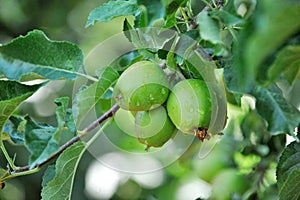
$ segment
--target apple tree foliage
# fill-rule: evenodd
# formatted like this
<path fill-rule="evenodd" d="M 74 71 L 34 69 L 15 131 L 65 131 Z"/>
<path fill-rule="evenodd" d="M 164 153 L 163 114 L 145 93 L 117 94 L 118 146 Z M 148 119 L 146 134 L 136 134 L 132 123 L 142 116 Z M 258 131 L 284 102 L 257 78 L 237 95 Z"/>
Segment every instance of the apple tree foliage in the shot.
<path fill-rule="evenodd" d="M 116 62 L 91 75 L 84 71 L 84 55 L 78 45 L 65 41 L 52 41 L 40 30 L 33 30 L 6 43 L 0 45 L 0 130 L 0 148 L 7 161 L 7 165 L 0 169 L 0 179 L 1 187 L 12 178 L 37 172 L 42 167 L 54 159 L 55 163 L 49 166 L 44 175 L 41 194 L 43 199 L 71 199 L 72 189 L 77 167 L 82 156 L 93 139 L 85 143 L 80 140 L 92 127 L 83 128 L 79 125 L 85 120 L 87 113 L 104 98 L 112 98 L 108 91 L 115 83 L 123 71 L 130 65 L 141 60 L 154 60 L 162 62 L 171 71 L 180 71 L 185 78 L 198 78 L 202 75 L 183 57 L 173 52 L 179 52 L 187 56 L 191 50 L 197 49 L 201 58 L 207 66 L 215 66 L 221 73 L 221 79 L 225 86 L 228 107 L 243 111 L 236 120 L 229 120 L 224 131 L 224 140 L 231 140 L 235 153 L 221 152 L 216 155 L 212 152 L 207 159 L 231 157 L 232 167 L 241 170 L 251 183 L 239 197 L 244 198 L 270 198 L 275 196 L 279 199 L 300 199 L 300 142 L 299 138 L 300 122 L 300 19 L 300 2 L 295 0 L 278 1 L 266 0 L 213 0 L 209 1 L 179 0 L 111 0 L 91 11 L 86 23 L 87 28 L 99 22 L 107 22 L 118 17 L 125 17 L 123 28 L 126 38 L 139 48 L 135 51 L 121 57 L 125 63 Z M 39 89 L 52 81 L 61 79 L 73 81 L 80 79 L 88 80 L 80 86 L 73 100 L 64 96 L 56 99 L 56 126 L 35 121 L 31 116 L 22 116 L 18 114 L 18 106 Z M 17 166 L 4 145 L 8 141 L 20 145 L 24 145 L 30 153 L 27 166 Z M 174 34 L 167 37 L 159 35 L 164 31 L 155 33 L 151 41 L 155 40 L 161 48 L 140 48 L 149 42 L 140 35 L 138 29 L 152 27 L 173 30 Z M 266 181 L 268 173 L 272 170 L 276 170 L 276 181 Z M 257 160 L 250 166 L 244 167 L 241 160 L 254 158 Z M 245 97 L 252 100 L 255 104 L 245 109 Z M 29 85 L 27 81 L 44 80 L 39 84 Z M 286 146 L 286 135 L 294 139 Z M 192 38 L 193 43 L 184 40 L 186 36 Z M 202 179 L 210 180 L 209 173 Z M 240 134 L 238 138 L 234 135 L 237 130 Z M 198 167 L 205 169 L 205 163 Z M 237 124 L 238 130 L 232 127 Z M 208 166 L 213 169 L 219 166 Z M 102 109 L 103 113 L 110 109 Z M 108 124 L 102 126 L 103 130 Z M 182 159 L 187 159 L 185 154 Z"/>

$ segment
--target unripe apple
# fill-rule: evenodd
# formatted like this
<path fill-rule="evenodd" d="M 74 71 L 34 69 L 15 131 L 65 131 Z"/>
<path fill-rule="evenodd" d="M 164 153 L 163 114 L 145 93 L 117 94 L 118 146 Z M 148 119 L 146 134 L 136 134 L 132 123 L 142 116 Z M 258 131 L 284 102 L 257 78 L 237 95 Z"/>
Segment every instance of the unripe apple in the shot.
<path fill-rule="evenodd" d="M 132 136 L 135 136 L 135 116 L 131 111 L 125 110 L 121 108 L 115 113 L 114 118 L 114 119 L 119 128 L 124 132 Z"/>
<path fill-rule="evenodd" d="M 173 135 L 176 129 L 174 125 L 169 118 L 165 109 L 162 105 L 159 107 L 149 111 L 141 111 L 137 112 L 136 116 L 135 125 L 136 123 L 136 128 L 135 128 L 137 136 L 140 142 L 147 145 L 147 148 L 152 147 L 160 147 L 168 141 Z"/>
<path fill-rule="evenodd" d="M 169 92 L 169 85 L 168 80 L 166 75 L 160 67 L 160 66 L 155 63 L 148 61 L 141 61 L 134 64 L 127 69 L 123 73 L 118 80 L 114 89 L 113 96 L 116 101 L 120 107 L 126 110 L 136 111 L 147 110 L 153 109 L 159 106 L 167 100 Z"/>
<path fill-rule="evenodd" d="M 201 80 L 195 79 L 186 79 L 178 83 L 173 87 L 167 102 L 167 108 L 168 114 L 175 125 L 178 129 L 184 133 L 189 134 L 194 134 L 200 128 L 207 128 L 209 125 L 211 117 L 211 99 L 209 91 L 207 86 L 205 82 Z"/>

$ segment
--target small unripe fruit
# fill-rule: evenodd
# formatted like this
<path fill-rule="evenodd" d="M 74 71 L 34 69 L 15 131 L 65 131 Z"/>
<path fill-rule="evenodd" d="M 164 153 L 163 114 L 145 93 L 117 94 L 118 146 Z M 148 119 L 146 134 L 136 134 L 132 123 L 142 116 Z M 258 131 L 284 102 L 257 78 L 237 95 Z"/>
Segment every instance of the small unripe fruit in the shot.
<path fill-rule="evenodd" d="M 153 109 L 159 106 L 167 100 L 169 92 L 169 85 L 168 80 L 166 75 L 160 67 L 160 66 L 152 62 L 148 61 L 141 61 L 136 63 L 131 66 L 121 75 L 116 84 L 113 94 L 114 98 L 121 108 L 128 110 L 135 111 L 148 110 Z"/>
<path fill-rule="evenodd" d="M 187 79 L 182 81 L 181 81 L 174 86 L 171 92 L 167 102 L 167 108 L 168 114 L 175 125 L 179 130 L 186 134 L 194 134 L 200 128 L 207 128 L 209 125 L 211 117 L 211 100 L 209 91 L 207 86 L 205 82 L 201 80 L 193 79 Z"/>
<path fill-rule="evenodd" d="M 161 106 L 157 108 L 149 111 L 141 111 L 137 112 L 136 117 L 136 133 L 138 138 L 140 142 L 147 145 L 147 148 L 152 147 L 160 147 L 168 141 L 173 135 L 176 129 L 174 125 L 169 118 L 165 109 L 163 106 Z"/>

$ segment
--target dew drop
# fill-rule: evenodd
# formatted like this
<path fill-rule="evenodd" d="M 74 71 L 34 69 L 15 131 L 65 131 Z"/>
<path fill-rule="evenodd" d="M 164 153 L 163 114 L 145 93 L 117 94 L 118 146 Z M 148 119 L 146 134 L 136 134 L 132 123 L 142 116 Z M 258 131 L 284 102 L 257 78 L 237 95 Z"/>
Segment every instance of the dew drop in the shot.
<path fill-rule="evenodd" d="M 166 94 L 166 92 L 167 92 L 165 88 L 162 88 L 161 91 L 162 94 Z"/>
<path fill-rule="evenodd" d="M 154 98 L 152 94 L 150 94 L 149 97 L 150 100 L 154 100 Z"/>

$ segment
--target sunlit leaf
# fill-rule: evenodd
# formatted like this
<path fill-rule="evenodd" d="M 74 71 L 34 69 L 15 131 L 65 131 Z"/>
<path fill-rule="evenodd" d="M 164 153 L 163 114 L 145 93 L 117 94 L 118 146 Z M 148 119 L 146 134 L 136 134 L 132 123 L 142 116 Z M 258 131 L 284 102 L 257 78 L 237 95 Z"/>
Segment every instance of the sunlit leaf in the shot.
<path fill-rule="evenodd" d="M 30 31 L 26 36 L 21 36 L 2 46 L 0 46 L 0 73 L 9 79 L 14 80 L 20 80 L 24 78 L 24 76 L 27 81 L 29 76 L 32 78 L 44 78 L 53 80 L 60 79 L 75 79 L 78 75 L 78 71 L 83 65 L 83 55 L 81 50 L 74 44 L 67 42 L 50 41 L 43 32 L 38 30 Z M 34 77 L 32 74 L 39 75 Z"/>
<path fill-rule="evenodd" d="M 75 174 L 78 164 L 85 150 L 85 145 L 81 142 L 77 142 L 63 152 L 59 157 L 56 162 L 55 169 L 56 169 L 54 178 L 50 181 L 47 183 L 45 182 L 46 186 L 42 188 L 42 198 L 43 200 L 54 199 L 62 199 L 67 200 L 71 199 L 71 193 L 72 191 Z"/>
<path fill-rule="evenodd" d="M 97 22 L 107 22 L 111 20 L 116 17 L 122 16 L 137 15 L 140 11 L 140 10 L 137 4 L 136 0 L 130 0 L 126 1 L 122 0 L 118 0 L 114 1 L 110 1 L 96 8 L 90 12 L 86 25 L 86 27 L 93 25 Z"/>
<path fill-rule="evenodd" d="M 2 131 L 3 128 L 9 118 L 20 104 L 26 99 L 34 93 L 39 87 L 40 86 L 29 86 L 21 84 L 16 82 L 10 81 L 0 81 L 0 130 Z M 3 134 L 0 134 L 0 140 L 2 135 Z"/>
<path fill-rule="evenodd" d="M 116 80 L 119 76 L 119 74 L 111 67 L 105 67 L 99 75 L 99 79 L 98 82 L 96 82 L 85 88 L 80 91 L 79 92 L 75 98 L 75 101 L 73 107 L 73 112 L 76 123 L 78 127 L 82 121 L 86 116 L 91 109 L 93 109 L 96 104 L 109 88 Z"/>
<path fill-rule="evenodd" d="M 288 200 L 292 199 L 296 200 L 299 199 L 300 195 L 300 189 L 299 191 L 300 183 L 299 181 L 300 177 L 300 144 L 296 142 L 292 142 L 294 143 L 289 144 L 283 152 L 280 158 L 276 174 L 277 174 L 277 178 L 279 190 L 279 193 L 280 199 L 284 200 Z"/>

